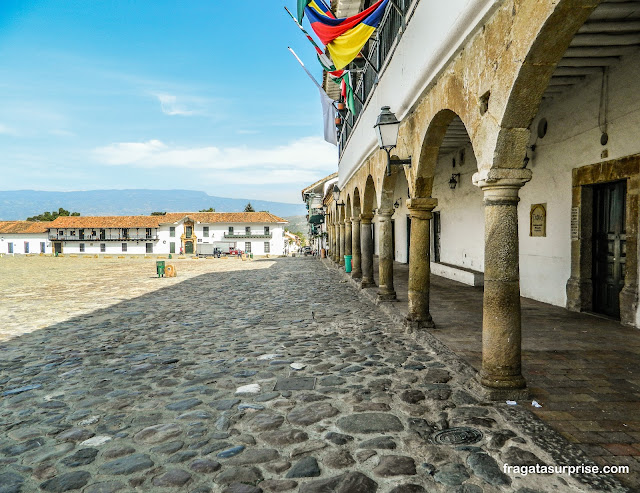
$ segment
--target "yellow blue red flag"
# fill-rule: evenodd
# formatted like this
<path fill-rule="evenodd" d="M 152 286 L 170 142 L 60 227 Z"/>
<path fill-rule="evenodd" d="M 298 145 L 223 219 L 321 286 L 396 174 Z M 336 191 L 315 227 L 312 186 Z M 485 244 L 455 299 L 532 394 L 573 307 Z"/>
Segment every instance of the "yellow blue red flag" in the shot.
<path fill-rule="evenodd" d="M 350 63 L 357 55 L 378 26 L 386 9 L 389 0 L 378 0 L 375 4 L 364 11 L 351 17 L 338 19 L 326 16 L 308 4 L 305 10 L 312 28 L 321 41 L 326 45 L 336 68 L 340 70 Z"/>

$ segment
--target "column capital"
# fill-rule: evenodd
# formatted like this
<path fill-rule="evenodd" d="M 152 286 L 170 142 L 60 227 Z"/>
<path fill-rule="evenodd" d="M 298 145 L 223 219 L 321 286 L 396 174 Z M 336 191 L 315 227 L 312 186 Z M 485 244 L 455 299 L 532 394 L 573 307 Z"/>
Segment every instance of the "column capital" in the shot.
<path fill-rule="evenodd" d="M 515 169 L 509 168 L 493 168 L 477 171 L 472 178 L 473 184 L 483 189 L 490 188 L 519 189 L 527 182 L 531 180 L 532 176 L 532 171 L 525 168 L 519 168 Z"/>
<path fill-rule="evenodd" d="M 348 217 L 350 218 L 345 218 L 344 223 L 346 225 L 351 224 L 352 220 L 352 218 Z"/>
<path fill-rule="evenodd" d="M 379 209 L 378 208 L 376 216 L 377 215 L 383 218 L 390 219 L 392 215 L 393 215 L 395 211 L 392 209 Z"/>
<path fill-rule="evenodd" d="M 432 211 L 438 204 L 438 200 L 435 198 L 411 198 L 406 201 L 407 208 L 411 211 Z"/>
<path fill-rule="evenodd" d="M 373 218 L 373 214 L 368 213 L 370 214 L 362 213 L 364 214 L 360 214 L 360 218 L 362 223 L 366 224 L 371 222 Z"/>
<path fill-rule="evenodd" d="M 516 205 L 519 200 L 518 194 L 520 188 L 532 178 L 532 174 L 531 170 L 525 169 L 497 169 L 481 170 L 473 175 L 473 184 L 481 188 L 484 193 L 484 206 Z"/>

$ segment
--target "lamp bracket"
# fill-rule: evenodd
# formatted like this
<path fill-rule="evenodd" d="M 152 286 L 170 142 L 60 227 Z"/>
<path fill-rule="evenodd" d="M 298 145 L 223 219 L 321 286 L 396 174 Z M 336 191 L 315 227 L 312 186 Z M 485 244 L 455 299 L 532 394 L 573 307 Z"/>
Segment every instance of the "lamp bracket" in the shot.
<path fill-rule="evenodd" d="M 398 156 L 394 155 L 389 157 L 392 165 L 401 165 L 406 166 L 410 168 L 412 163 L 412 160 L 410 155 L 409 158 L 405 159 L 400 159 Z"/>
<path fill-rule="evenodd" d="M 386 151 L 388 159 L 387 160 L 387 166 L 386 175 L 391 176 L 391 165 L 400 166 L 406 166 L 410 168 L 412 160 L 411 156 L 407 159 L 401 159 L 395 155 L 391 156 L 391 150 L 394 148 L 388 148 L 383 149 Z"/>

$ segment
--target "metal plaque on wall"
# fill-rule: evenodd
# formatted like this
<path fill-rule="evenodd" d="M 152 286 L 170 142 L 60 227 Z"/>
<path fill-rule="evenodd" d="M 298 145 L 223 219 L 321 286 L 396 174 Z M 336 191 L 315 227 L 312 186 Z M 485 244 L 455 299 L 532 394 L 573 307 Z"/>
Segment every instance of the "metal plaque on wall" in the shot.
<path fill-rule="evenodd" d="M 531 205 L 530 220 L 530 236 L 535 237 L 546 237 L 546 203 L 544 204 L 535 204 Z"/>
<path fill-rule="evenodd" d="M 579 207 L 575 206 L 577 207 L 572 207 L 571 212 L 571 240 L 579 240 L 579 218 L 580 216 L 579 211 Z"/>

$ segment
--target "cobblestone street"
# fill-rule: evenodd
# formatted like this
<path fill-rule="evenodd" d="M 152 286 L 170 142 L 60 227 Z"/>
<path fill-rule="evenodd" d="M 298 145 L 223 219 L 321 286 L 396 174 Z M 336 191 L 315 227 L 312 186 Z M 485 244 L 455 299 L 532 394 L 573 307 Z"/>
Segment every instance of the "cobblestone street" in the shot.
<path fill-rule="evenodd" d="M 0 324 L 9 328 L 0 339 L 0 492 L 97 492 L 166 491 L 248 493 L 298 491 L 305 493 L 536 492 L 629 491 L 608 475 L 505 474 L 503 464 L 592 465 L 590 459 L 526 410 L 508 405 L 479 402 L 469 389 L 475 371 L 430 335 L 409 336 L 337 273 L 315 258 L 286 258 L 244 262 L 234 259 L 179 262 L 177 279 L 154 279 L 151 262 L 110 263 L 112 276 L 76 284 L 60 270 L 58 282 L 68 278 L 63 297 L 42 296 L 47 307 L 38 309 L 37 289 L 45 279 L 19 289 L 20 266 L 0 259 L 0 276 L 4 287 L 9 274 L 16 285 L 13 300 L 0 303 Z M 91 271 L 89 259 L 51 259 L 83 265 Z M 41 329 L 46 313 L 52 314 L 52 324 Z M 19 318 L 10 303 L 18 303 Z M 23 258 L 22 265 L 38 258 Z"/>

